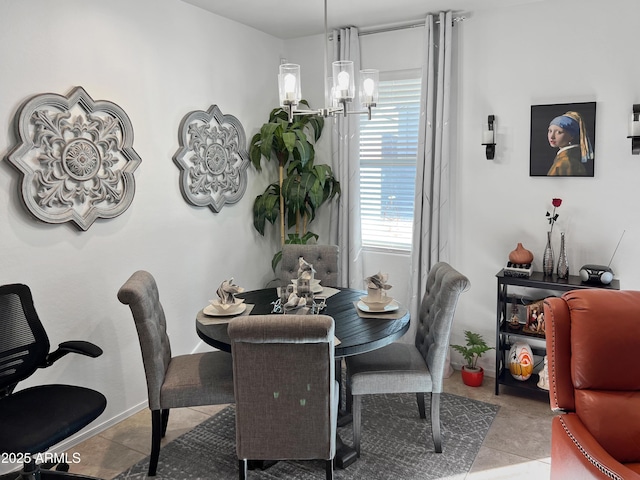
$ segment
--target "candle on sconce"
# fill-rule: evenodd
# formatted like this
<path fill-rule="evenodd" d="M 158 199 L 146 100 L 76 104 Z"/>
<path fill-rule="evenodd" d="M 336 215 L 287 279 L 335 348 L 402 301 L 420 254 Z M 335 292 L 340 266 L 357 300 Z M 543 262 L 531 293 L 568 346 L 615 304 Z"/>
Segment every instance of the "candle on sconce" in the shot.
<path fill-rule="evenodd" d="M 635 137 L 639 137 L 640 135 L 640 119 L 636 120 L 633 115 L 632 115 L 629 128 L 629 136 Z"/>
<path fill-rule="evenodd" d="M 494 130 L 484 130 L 483 133 L 483 144 L 493 144 L 495 143 L 494 138 Z"/>

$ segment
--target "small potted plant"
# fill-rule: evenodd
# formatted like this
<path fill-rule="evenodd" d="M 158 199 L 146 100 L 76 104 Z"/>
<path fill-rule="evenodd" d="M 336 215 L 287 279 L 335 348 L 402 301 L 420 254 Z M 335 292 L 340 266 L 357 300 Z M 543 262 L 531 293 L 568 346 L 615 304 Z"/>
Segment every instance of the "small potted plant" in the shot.
<path fill-rule="evenodd" d="M 477 361 L 484 353 L 494 348 L 488 346 L 480 334 L 465 330 L 466 346 L 458 345 L 450 345 L 463 356 L 467 363 L 461 370 L 462 378 L 465 385 L 476 387 L 480 386 L 483 381 L 484 373 L 483 368 L 477 366 Z"/>

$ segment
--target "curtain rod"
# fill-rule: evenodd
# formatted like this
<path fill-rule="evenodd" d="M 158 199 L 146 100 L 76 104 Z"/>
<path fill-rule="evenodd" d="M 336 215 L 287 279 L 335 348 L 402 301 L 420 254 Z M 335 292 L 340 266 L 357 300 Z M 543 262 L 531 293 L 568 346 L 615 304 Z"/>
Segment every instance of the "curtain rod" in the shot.
<path fill-rule="evenodd" d="M 392 25 L 385 26 L 373 27 L 369 30 L 365 29 L 361 31 L 359 31 L 358 36 L 363 36 L 373 34 L 384 33 L 392 31 L 424 27 L 425 25 L 425 20 L 415 20 L 408 23 Z M 466 20 L 466 17 L 462 16 L 457 16 L 452 18 L 452 25 L 455 26 L 455 24 Z M 329 34 L 329 40 L 333 40 L 333 34 Z M 434 22 L 439 25 L 440 21 L 439 21 Z"/>

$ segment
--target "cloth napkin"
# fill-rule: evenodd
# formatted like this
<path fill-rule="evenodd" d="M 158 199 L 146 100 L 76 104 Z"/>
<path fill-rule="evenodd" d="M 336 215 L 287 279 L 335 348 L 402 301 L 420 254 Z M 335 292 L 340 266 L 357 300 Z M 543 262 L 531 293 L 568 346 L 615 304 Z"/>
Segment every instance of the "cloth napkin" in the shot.
<path fill-rule="evenodd" d="M 287 302 L 282 306 L 286 312 L 291 311 L 298 308 L 305 307 L 307 302 L 305 297 L 300 297 L 294 292 L 289 295 Z"/>
<path fill-rule="evenodd" d="M 379 273 L 365 278 L 365 282 L 367 283 L 367 289 L 388 290 L 393 286 L 387 283 L 388 279 L 388 274 L 383 274 L 379 272 Z"/>
<path fill-rule="evenodd" d="M 298 278 L 307 279 L 313 279 L 316 272 L 312 264 L 305 261 L 303 257 L 299 257 Z"/>
<path fill-rule="evenodd" d="M 220 300 L 220 303 L 224 305 L 232 305 L 236 303 L 235 294 L 243 292 L 244 288 L 238 286 L 233 283 L 233 277 L 229 280 L 224 280 L 217 290 L 217 294 Z"/>

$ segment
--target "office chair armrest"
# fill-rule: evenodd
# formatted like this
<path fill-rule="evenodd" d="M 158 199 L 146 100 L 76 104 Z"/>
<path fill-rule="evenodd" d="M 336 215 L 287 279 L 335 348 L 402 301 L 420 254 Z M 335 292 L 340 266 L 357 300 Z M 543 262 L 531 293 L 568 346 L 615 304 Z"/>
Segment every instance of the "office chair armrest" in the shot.
<path fill-rule="evenodd" d="M 48 354 L 46 358 L 44 367 L 48 367 L 61 358 L 69 353 L 75 353 L 85 355 L 94 358 L 99 356 L 104 352 L 101 348 L 92 343 L 85 341 L 67 341 L 59 344 L 58 349 Z"/>

